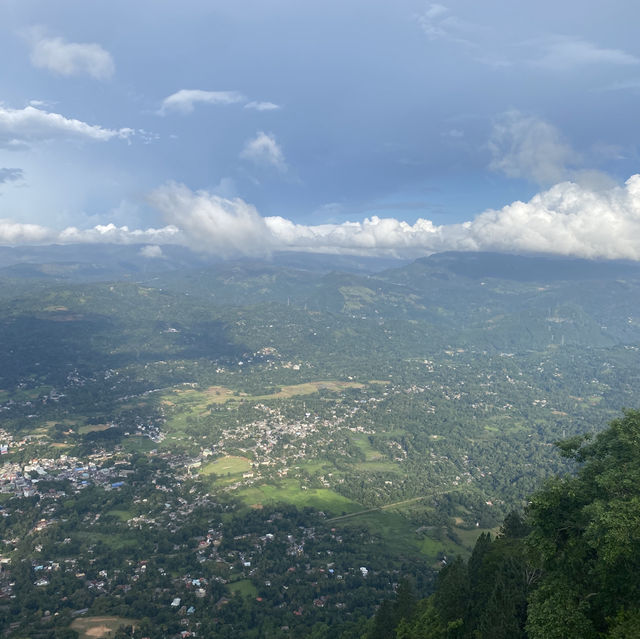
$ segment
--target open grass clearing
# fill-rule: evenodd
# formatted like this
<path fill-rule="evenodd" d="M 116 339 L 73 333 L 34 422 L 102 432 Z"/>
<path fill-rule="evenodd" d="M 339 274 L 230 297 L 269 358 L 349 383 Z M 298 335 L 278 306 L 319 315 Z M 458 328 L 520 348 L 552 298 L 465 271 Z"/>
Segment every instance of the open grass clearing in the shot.
<path fill-rule="evenodd" d="M 128 530 L 124 531 L 120 530 L 110 534 L 93 532 L 81 532 L 77 534 L 91 544 L 100 541 L 114 550 L 129 549 L 137 548 L 140 542 L 137 536 L 132 536 Z"/>
<path fill-rule="evenodd" d="M 97 424 L 95 425 L 86 425 L 80 426 L 77 430 L 80 435 L 84 435 L 93 432 L 102 432 L 107 430 L 112 427 L 110 424 Z"/>
<path fill-rule="evenodd" d="M 227 588 L 231 594 L 238 594 L 242 596 L 249 597 L 255 597 L 257 594 L 257 589 L 250 580 L 246 579 L 233 582 L 227 584 Z"/>
<path fill-rule="evenodd" d="M 134 516 L 133 512 L 126 510 L 121 510 L 116 509 L 107 511 L 106 515 L 111 515 L 117 517 L 120 521 L 125 523 L 129 520 Z"/>
<path fill-rule="evenodd" d="M 128 618 L 112 616 L 96 616 L 94 617 L 84 617 L 75 619 L 71 624 L 71 629 L 78 633 L 80 639 L 97 639 L 113 637 L 120 626 L 135 626 L 138 622 L 137 620 Z"/>
<path fill-rule="evenodd" d="M 383 455 L 373 447 L 368 435 L 364 433 L 354 433 L 351 437 L 351 441 L 358 447 L 365 457 L 365 461 L 369 462 L 384 458 Z"/>
<path fill-rule="evenodd" d="M 214 474 L 221 477 L 240 474 L 251 470 L 251 463 L 246 457 L 232 456 L 226 456 L 208 463 L 200 468 L 199 472 L 205 476 Z"/>
<path fill-rule="evenodd" d="M 175 389 L 167 396 L 162 399 L 166 405 L 178 407 L 185 404 L 195 407 L 199 406 L 205 410 L 207 405 L 232 401 L 264 401 L 272 399 L 286 399 L 298 396 L 309 395 L 324 391 L 337 392 L 349 388 L 364 388 L 362 383 L 329 380 L 309 382 L 294 385 L 282 386 L 280 390 L 274 393 L 259 395 L 249 395 L 221 386 L 212 386 L 204 390 L 186 389 Z"/>
<path fill-rule="evenodd" d="M 388 461 L 372 461 L 370 462 L 364 462 L 356 463 L 353 467 L 359 471 L 366 472 L 394 473 L 398 474 L 402 471 L 394 462 Z"/>
<path fill-rule="evenodd" d="M 337 515 L 344 513 L 356 512 L 362 509 L 360 505 L 348 499 L 329 489 L 323 488 L 304 488 L 298 480 L 288 479 L 276 483 L 253 486 L 239 490 L 236 495 L 250 506 L 258 506 L 266 504 L 286 503 L 294 505 L 299 508 L 310 507 Z"/>

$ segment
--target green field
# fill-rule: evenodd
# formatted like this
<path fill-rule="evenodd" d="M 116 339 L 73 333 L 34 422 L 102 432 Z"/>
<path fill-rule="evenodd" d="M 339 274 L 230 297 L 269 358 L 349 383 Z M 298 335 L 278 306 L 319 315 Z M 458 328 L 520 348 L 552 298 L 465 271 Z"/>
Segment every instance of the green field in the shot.
<path fill-rule="evenodd" d="M 242 596 L 251 597 L 255 597 L 257 594 L 257 589 L 250 580 L 240 580 L 227 584 L 227 588 L 231 594 L 238 594 Z"/>
<path fill-rule="evenodd" d="M 356 433 L 351 436 L 351 440 L 361 451 L 365 457 L 365 461 L 370 462 L 383 458 L 383 455 L 372 446 L 368 435 L 364 433 Z"/>
<path fill-rule="evenodd" d="M 251 470 L 251 463 L 247 458 L 235 456 L 225 456 L 207 464 L 200 468 L 200 473 L 206 476 L 214 474 L 221 477 L 229 475 L 238 475 Z"/>
<path fill-rule="evenodd" d="M 77 430 L 79 434 L 84 435 L 93 432 L 102 432 L 107 430 L 112 426 L 108 424 L 98 424 L 96 425 L 86 425 L 80 426 Z"/>
<path fill-rule="evenodd" d="M 311 395 L 323 390 L 337 392 L 349 388 L 362 388 L 363 384 L 359 383 L 329 380 L 330 381 L 318 381 L 292 385 L 282 386 L 280 390 L 272 394 L 256 395 L 250 395 L 238 392 L 222 386 L 212 386 L 204 390 L 184 389 L 175 389 L 163 398 L 166 405 L 172 406 L 189 405 L 194 408 L 200 406 L 204 411 L 208 405 L 225 403 L 231 401 L 264 401 L 272 399 L 288 399 L 296 396 Z"/>
<path fill-rule="evenodd" d="M 311 507 L 337 515 L 344 513 L 356 512 L 362 509 L 360 505 L 348 499 L 329 489 L 323 488 L 313 488 L 303 489 L 299 481 L 290 479 L 280 481 L 276 484 L 266 484 L 243 489 L 237 492 L 237 496 L 247 504 L 253 506 L 257 506 L 266 504 L 285 503 L 294 505 L 299 508 Z"/>
<path fill-rule="evenodd" d="M 134 516 L 133 512 L 126 510 L 118 510 L 114 509 L 114 510 L 107 511 L 106 515 L 111 515 L 116 517 L 122 522 L 126 522 Z"/>

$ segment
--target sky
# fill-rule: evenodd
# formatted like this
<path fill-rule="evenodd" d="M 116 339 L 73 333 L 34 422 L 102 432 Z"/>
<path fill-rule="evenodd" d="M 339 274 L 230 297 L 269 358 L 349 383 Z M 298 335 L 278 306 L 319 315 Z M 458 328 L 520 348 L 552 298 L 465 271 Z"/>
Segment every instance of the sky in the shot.
<path fill-rule="evenodd" d="M 55 0 L 0 0 L 0 244 L 103 242 L 146 244 L 149 259 L 162 259 L 162 245 L 175 242 L 217 256 L 261 255 L 288 250 L 414 257 L 444 250 L 487 250 L 565 254 L 591 258 L 640 259 L 640 127 L 636 126 L 640 103 L 640 4 L 625 0 L 516 3 L 505 0 L 461 0 L 438 3 L 409 0 L 180 0 Z"/>

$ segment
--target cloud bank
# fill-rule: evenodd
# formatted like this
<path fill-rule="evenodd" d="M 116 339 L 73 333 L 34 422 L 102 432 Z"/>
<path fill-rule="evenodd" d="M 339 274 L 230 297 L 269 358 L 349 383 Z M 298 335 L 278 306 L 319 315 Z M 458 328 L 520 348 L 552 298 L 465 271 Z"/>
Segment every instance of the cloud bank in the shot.
<path fill-rule="evenodd" d="M 168 225 L 159 229 L 133 230 L 112 224 L 81 230 L 72 227 L 59 232 L 36 225 L 0 221 L 0 244 L 101 242 L 154 245 L 181 244 L 199 251 L 223 256 L 242 255 L 265 255 L 273 251 L 298 251 L 374 255 L 392 255 L 408 258 L 447 250 L 546 253 L 592 258 L 640 260 L 640 173 L 630 177 L 624 185 L 600 190 L 591 189 L 573 182 L 563 182 L 537 194 L 527 202 L 516 201 L 498 210 L 489 210 L 462 224 L 436 225 L 429 220 L 419 219 L 413 224 L 393 218 L 372 217 L 362 221 L 337 224 L 303 225 L 279 216 L 262 217 L 255 208 L 241 199 L 228 199 L 203 191 L 194 192 L 184 185 L 170 183 L 153 192 L 149 200 L 160 211 Z M 159 255 L 157 248 L 149 248 L 149 255 Z"/>

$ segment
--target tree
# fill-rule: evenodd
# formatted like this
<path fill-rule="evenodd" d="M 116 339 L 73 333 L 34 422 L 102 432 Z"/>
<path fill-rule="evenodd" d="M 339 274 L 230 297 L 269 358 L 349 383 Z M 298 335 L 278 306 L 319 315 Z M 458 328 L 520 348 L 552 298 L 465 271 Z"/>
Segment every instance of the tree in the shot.
<path fill-rule="evenodd" d="M 623 417 L 612 422 L 610 427 L 592 441 L 586 437 L 571 440 L 561 445 L 562 453 L 582 464 L 575 476 L 555 479 L 534 496 L 529 511 L 529 519 L 532 526 L 529 544 L 540 555 L 544 574 L 541 586 L 530 598 L 527 632 L 532 639 L 561 637 L 565 639 L 594 637 L 600 634 L 607 636 L 621 636 L 622 628 L 640 613 L 640 461 L 640 411 L 627 411 Z"/>

